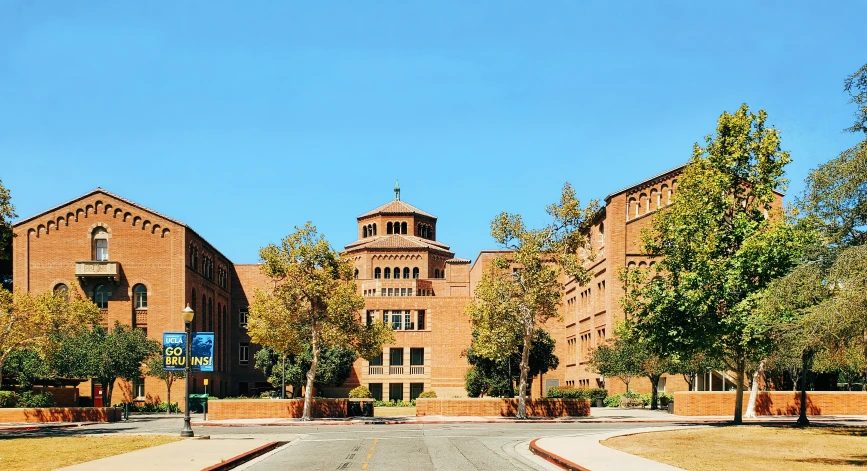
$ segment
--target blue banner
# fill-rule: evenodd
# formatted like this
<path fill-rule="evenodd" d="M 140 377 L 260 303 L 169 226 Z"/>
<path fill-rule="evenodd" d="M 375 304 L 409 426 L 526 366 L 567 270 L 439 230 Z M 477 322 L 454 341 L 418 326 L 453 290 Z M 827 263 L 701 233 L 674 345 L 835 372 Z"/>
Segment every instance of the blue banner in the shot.
<path fill-rule="evenodd" d="M 214 332 L 195 332 L 192 336 L 191 365 L 193 372 L 214 372 Z M 164 369 L 168 371 L 184 371 L 186 360 L 186 334 L 182 332 L 164 332 L 163 347 Z"/>

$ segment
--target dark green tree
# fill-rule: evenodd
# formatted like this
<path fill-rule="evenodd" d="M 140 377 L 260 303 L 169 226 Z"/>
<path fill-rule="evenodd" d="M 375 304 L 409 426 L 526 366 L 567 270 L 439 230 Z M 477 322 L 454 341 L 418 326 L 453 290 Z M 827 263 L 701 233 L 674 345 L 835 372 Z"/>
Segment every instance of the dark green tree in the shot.
<path fill-rule="evenodd" d="M 507 358 L 501 359 L 490 359 L 476 353 L 471 344 L 466 353 L 467 361 L 472 366 L 465 377 L 465 387 L 470 397 L 490 396 L 495 397 L 515 397 L 515 386 L 520 378 L 520 365 L 522 354 L 522 347 Z M 555 341 L 544 329 L 538 328 L 535 332 L 529 356 L 529 374 L 531 378 L 557 368 L 559 364 L 559 359 L 554 353 Z"/>
<path fill-rule="evenodd" d="M 345 383 L 351 374 L 352 364 L 359 357 L 353 350 L 338 346 L 330 348 L 322 348 L 314 384 L 315 388 L 338 387 Z M 296 397 L 306 381 L 307 374 L 312 363 L 312 349 L 306 344 L 301 354 L 290 354 L 285 357 L 285 384 L 293 386 L 293 397 Z M 254 356 L 256 368 L 264 373 L 269 383 L 278 389 L 283 383 L 283 358 L 277 353 L 267 347 L 263 347 Z"/>
<path fill-rule="evenodd" d="M 147 359 L 156 355 L 160 350 L 160 344 L 156 341 L 147 338 L 143 330 L 134 328 L 115 322 L 114 327 L 110 329 L 99 326 L 89 329 L 82 329 L 78 332 L 63 339 L 56 354 L 55 363 L 61 376 L 76 378 L 94 378 L 103 385 L 105 404 L 112 404 L 111 400 L 114 386 L 117 379 L 132 381 L 142 376 L 142 365 Z"/>
<path fill-rule="evenodd" d="M 12 204 L 9 190 L 5 188 L 0 179 L 0 286 L 11 291 L 12 289 L 11 243 L 13 234 L 11 224 L 11 220 L 17 217 L 14 205 Z"/>

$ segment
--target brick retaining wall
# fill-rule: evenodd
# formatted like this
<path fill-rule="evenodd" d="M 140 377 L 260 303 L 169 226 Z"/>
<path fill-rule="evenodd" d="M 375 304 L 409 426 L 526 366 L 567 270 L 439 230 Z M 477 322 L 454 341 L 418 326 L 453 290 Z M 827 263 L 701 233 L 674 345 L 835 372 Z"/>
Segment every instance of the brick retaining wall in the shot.
<path fill-rule="evenodd" d="M 735 403 L 735 392 L 675 392 L 674 397 L 674 414 L 686 416 L 729 416 L 733 414 Z M 812 391 L 807 393 L 807 415 L 867 415 L 867 392 Z M 756 401 L 756 415 L 766 415 L 798 416 L 800 408 L 800 393 L 788 391 L 759 392 Z M 749 398 L 749 391 L 745 391 L 743 398 L 743 410 L 746 411 Z"/>
<path fill-rule="evenodd" d="M 304 399 L 250 399 L 248 400 L 208 400 L 208 420 L 244 419 L 253 418 L 300 418 L 303 413 Z M 312 405 L 312 417 L 317 418 L 347 417 L 348 399 L 314 399 Z"/>
<path fill-rule="evenodd" d="M 453 399 L 416 399 L 416 416 L 432 415 L 455 416 L 512 416 L 516 415 L 518 399 L 510 398 L 457 398 Z M 539 417 L 590 416 L 590 401 L 585 399 L 527 399 L 527 416 Z"/>
<path fill-rule="evenodd" d="M 54 422 L 115 422 L 121 419 L 122 413 L 121 409 L 107 408 L 0 408 L 0 423 L 5 422 L 27 422 L 31 423 Z"/>

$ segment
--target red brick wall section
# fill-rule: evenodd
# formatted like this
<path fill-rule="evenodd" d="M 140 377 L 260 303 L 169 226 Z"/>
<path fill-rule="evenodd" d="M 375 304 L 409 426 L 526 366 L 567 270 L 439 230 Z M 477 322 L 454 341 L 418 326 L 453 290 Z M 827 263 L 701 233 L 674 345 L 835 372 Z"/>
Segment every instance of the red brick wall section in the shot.
<path fill-rule="evenodd" d="M 501 398 L 471 398 L 467 399 L 416 399 L 416 416 L 432 415 L 455 416 L 515 416 L 517 409 L 517 399 Z M 527 401 L 527 415 L 534 417 L 573 417 L 590 415 L 590 404 L 588 399 L 532 399 Z"/>
<path fill-rule="evenodd" d="M 56 422 L 115 422 L 121 419 L 122 410 L 113 408 L 2 408 L 0 411 L 0 422 L 17 423 L 24 422 L 33 423 Z"/>
<path fill-rule="evenodd" d="M 729 416 L 733 414 L 735 403 L 735 392 L 676 392 L 674 396 L 674 414 L 686 416 Z M 812 391 L 807 393 L 807 409 L 808 415 L 867 415 L 867 392 L 832 392 Z M 794 392 L 773 391 L 759 393 L 756 400 L 756 415 L 766 415 L 795 416 L 799 414 L 800 406 L 800 393 Z M 744 412 L 746 411 L 749 395 L 749 390 L 744 395 Z"/>
<path fill-rule="evenodd" d="M 267 399 L 250 399 L 248 400 L 209 400 L 208 407 L 208 420 L 244 419 L 257 418 L 299 418 L 303 415 L 304 399 L 271 400 Z M 346 417 L 348 399 L 315 399 L 313 403 L 312 414 L 314 418 L 324 418 Z"/>

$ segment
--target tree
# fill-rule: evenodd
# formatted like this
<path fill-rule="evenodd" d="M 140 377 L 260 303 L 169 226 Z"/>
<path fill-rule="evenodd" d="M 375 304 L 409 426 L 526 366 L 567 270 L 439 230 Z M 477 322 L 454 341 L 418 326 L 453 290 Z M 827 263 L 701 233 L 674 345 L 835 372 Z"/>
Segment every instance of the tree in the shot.
<path fill-rule="evenodd" d="M 184 372 L 168 370 L 164 370 L 163 358 L 161 355 L 151 356 L 145 363 L 146 368 L 147 367 L 146 375 L 163 380 L 167 389 L 167 396 L 166 401 L 168 405 L 166 412 L 170 414 L 171 408 L 171 389 L 173 384 L 176 380 L 184 378 Z"/>
<path fill-rule="evenodd" d="M 36 351 L 27 349 L 13 351 L 6 360 L 2 374 L 13 378 L 13 382 L 22 390 L 29 390 L 33 384 L 40 380 L 48 380 L 52 379 L 56 376 L 50 364 L 45 361 Z"/>
<path fill-rule="evenodd" d="M 867 63 L 857 71 L 844 80 L 844 90 L 851 96 L 850 103 L 855 103 L 858 107 L 854 124 L 846 130 L 853 132 L 859 131 L 867 133 Z"/>
<path fill-rule="evenodd" d="M 606 377 L 616 377 L 626 385 L 627 393 L 630 391 L 629 386 L 633 378 L 644 373 L 642 362 L 642 352 L 636 343 L 620 336 L 618 336 L 600 345 L 591 353 L 589 361 L 592 368 L 599 374 Z"/>
<path fill-rule="evenodd" d="M 657 276 L 643 287 L 633 321 L 641 338 L 674 355 L 689 357 L 700 352 L 720 358 L 736 376 L 735 422 L 741 424 L 745 375 L 748 363 L 757 363 L 770 348 L 769 337 L 753 321 L 751 295 L 763 289 L 771 280 L 783 276 L 797 264 L 802 254 L 798 233 L 786 218 L 776 214 L 772 206 L 776 190 L 785 188 L 784 167 L 790 160 L 788 152 L 781 151 L 778 130 L 764 125 L 768 115 L 763 111 L 753 114 L 745 104 L 734 113 L 724 112 L 719 119 L 715 135 L 707 136 L 705 148 L 695 144 L 692 158 L 681 174 L 672 204 L 655 214 L 649 229 L 642 238 L 645 253 L 657 259 Z"/>
<path fill-rule="evenodd" d="M 274 386 L 284 384 L 293 385 L 293 397 L 300 391 L 312 363 L 312 350 L 309 345 L 305 345 L 301 354 L 289 354 L 283 357 L 267 347 L 260 349 L 255 356 L 255 367 L 263 372 L 270 383 Z M 316 388 L 337 387 L 345 383 L 351 374 L 352 365 L 358 356 L 354 351 L 340 346 L 330 348 L 322 347 L 314 385 Z"/>
<path fill-rule="evenodd" d="M 498 244 L 507 249 L 507 253 L 494 258 L 484 272 L 475 289 L 475 297 L 466 310 L 476 333 L 474 348 L 480 356 L 494 360 L 502 360 L 517 352 L 521 354 L 517 418 L 526 418 L 526 400 L 529 370 L 529 356 L 536 327 L 553 318 L 558 318 L 558 310 L 563 286 L 560 280 L 561 273 L 583 284 L 590 279 L 590 274 L 584 264 L 585 258 L 578 252 L 588 245 L 584 232 L 598 205 L 594 202 L 583 209 L 571 186 L 567 183 L 562 190 L 560 202 L 545 208 L 554 221 L 542 229 L 531 230 L 526 228 L 521 216 L 503 212 L 491 222 L 491 233 Z"/>
<path fill-rule="evenodd" d="M 79 326 L 96 323 L 100 317 L 100 311 L 92 302 L 75 293 L 67 300 L 66 296 L 47 293 L 36 295 L 19 292 L 13 293 L 0 287 L 0 372 L 4 369 L 5 362 L 15 351 L 28 350 L 35 352 L 44 359 L 49 358 L 58 345 L 59 339 Z M 2 375 L 0 375 L 0 386 L 2 386 Z"/>
<path fill-rule="evenodd" d="M 364 306 L 364 299 L 357 292 L 352 261 L 335 252 L 310 222 L 283 239 L 280 246 L 270 245 L 260 250 L 263 274 L 275 281 L 275 287 L 267 292 L 257 290 L 250 308 L 248 327 L 251 340 L 281 354 L 302 354 L 305 344 L 311 348 L 311 363 L 306 375 L 305 403 L 302 420 L 311 420 L 311 401 L 322 349 L 341 345 L 350 348 L 366 359 L 381 354 L 383 344 L 393 342 L 393 333 L 387 325 L 376 321 L 368 325 L 359 313 Z"/>
<path fill-rule="evenodd" d="M 11 255 L 11 240 L 13 235 L 11 223 L 11 220 L 17 217 L 14 206 L 11 202 L 10 191 L 5 188 L 0 179 L 0 287 L 8 290 L 12 290 Z"/>
<path fill-rule="evenodd" d="M 156 341 L 147 338 L 143 330 L 134 328 L 116 322 L 111 330 L 98 325 L 92 328 L 82 328 L 77 332 L 66 337 L 61 343 L 61 348 L 57 353 L 59 373 L 64 376 L 83 378 L 94 377 L 103 387 L 105 403 L 110 405 L 115 381 L 119 378 L 130 381 L 140 378 L 142 374 L 141 368 L 144 362 L 155 355 L 160 351 L 160 344 Z"/>
<path fill-rule="evenodd" d="M 494 360 L 478 355 L 471 344 L 466 353 L 467 360 L 471 367 L 472 374 L 468 372 L 465 378 L 468 395 L 472 397 L 479 397 L 485 395 L 495 397 L 514 397 L 514 385 L 520 378 L 520 363 L 522 354 L 520 350 L 504 359 Z M 539 328 L 535 331 L 529 358 L 529 376 L 534 377 L 547 372 L 558 367 L 559 361 L 558 357 L 554 355 L 555 341 L 544 329 Z"/>

